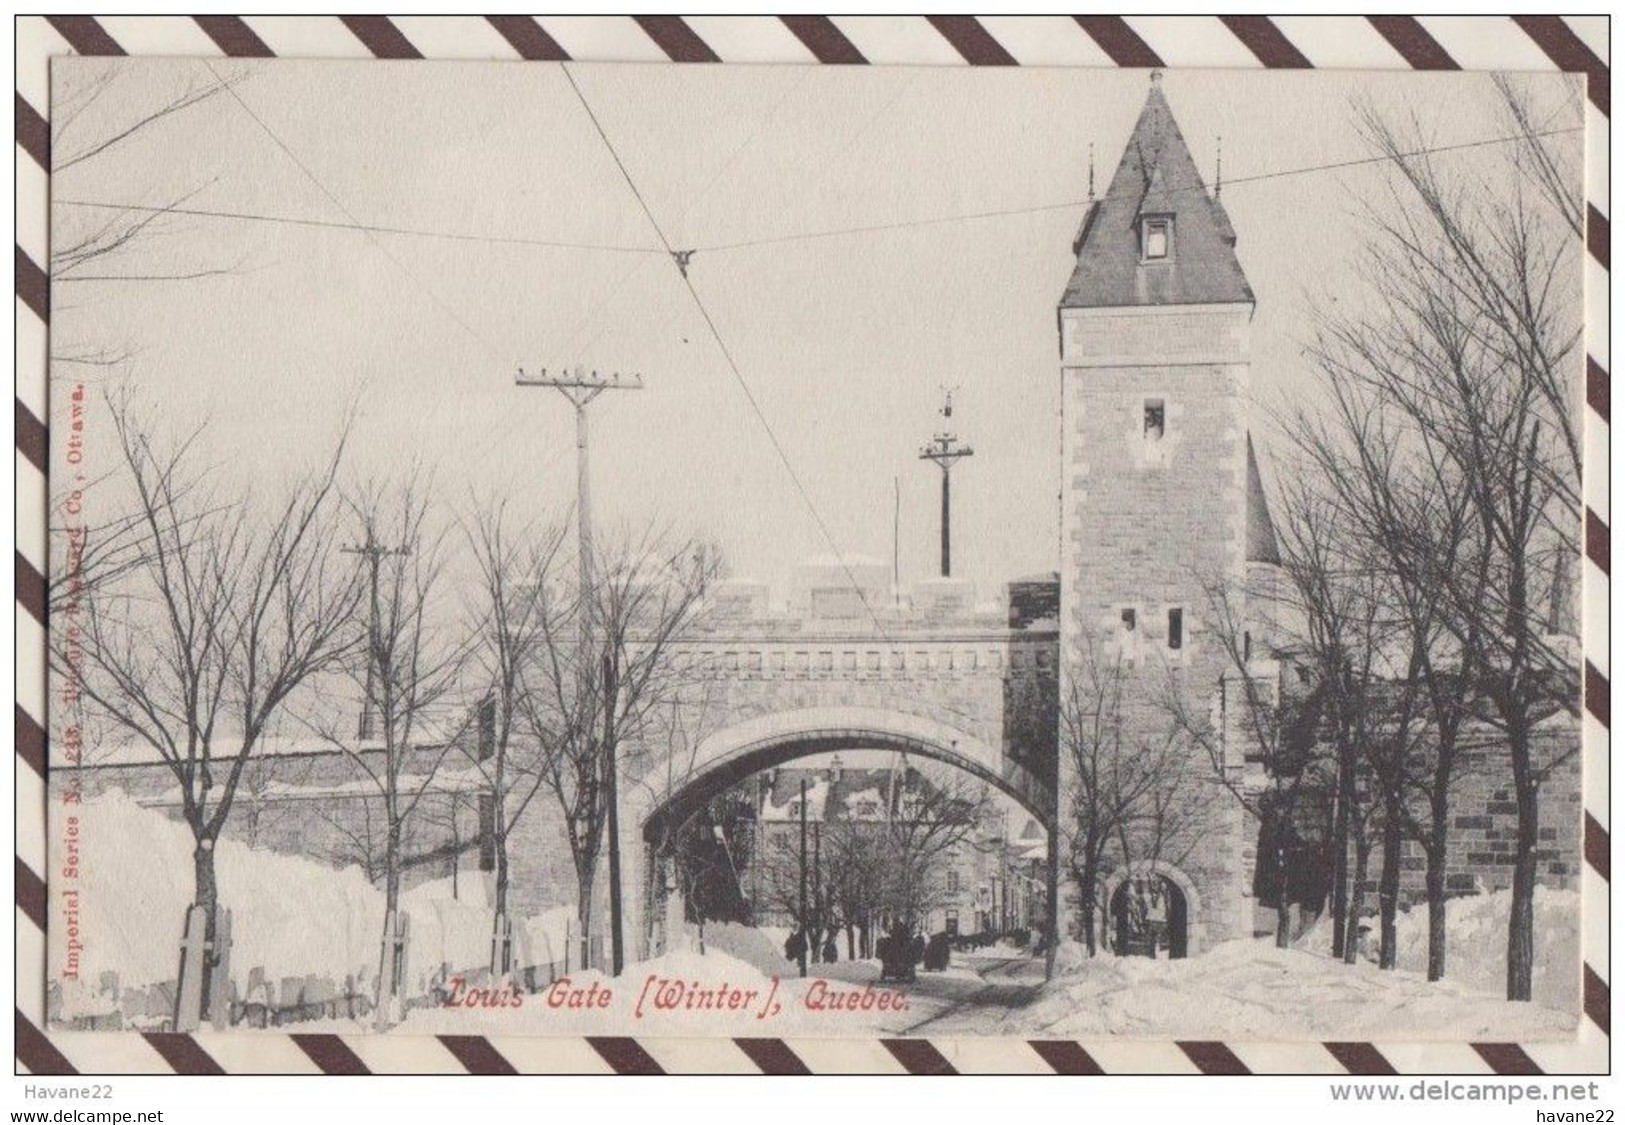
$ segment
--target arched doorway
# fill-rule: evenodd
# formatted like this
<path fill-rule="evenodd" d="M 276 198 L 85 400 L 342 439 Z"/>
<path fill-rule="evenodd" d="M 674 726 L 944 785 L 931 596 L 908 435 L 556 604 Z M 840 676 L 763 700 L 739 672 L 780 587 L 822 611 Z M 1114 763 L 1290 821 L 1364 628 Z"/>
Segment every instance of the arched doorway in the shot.
<path fill-rule="evenodd" d="M 1187 957 L 1189 949 L 1190 927 L 1189 923 L 1190 905 L 1183 888 L 1167 875 L 1153 871 L 1130 875 L 1119 882 L 1109 901 L 1109 916 L 1113 950 L 1119 955 L 1174 959 Z"/>
<path fill-rule="evenodd" d="M 726 825 L 710 822 L 712 803 L 747 778 L 812 757 L 877 751 L 940 763 L 999 792 L 1037 820 L 1049 836 L 1053 855 L 1053 800 L 995 750 L 963 732 L 948 729 L 938 722 L 907 715 L 874 715 L 849 710 L 842 713 L 778 713 L 709 738 L 672 784 L 642 787 L 645 799 L 628 825 L 643 839 L 623 850 L 643 872 L 643 893 L 630 912 L 642 920 L 639 936 L 650 956 L 664 948 L 668 936 L 693 913 L 672 853 L 674 844 L 699 842 L 737 867 L 736 859 L 727 855 L 732 842 Z M 975 905 L 968 900 L 955 908 L 960 922 Z M 816 864 L 819 835 L 815 825 L 811 846 Z M 694 823 L 701 823 L 702 832 L 691 832 Z"/>

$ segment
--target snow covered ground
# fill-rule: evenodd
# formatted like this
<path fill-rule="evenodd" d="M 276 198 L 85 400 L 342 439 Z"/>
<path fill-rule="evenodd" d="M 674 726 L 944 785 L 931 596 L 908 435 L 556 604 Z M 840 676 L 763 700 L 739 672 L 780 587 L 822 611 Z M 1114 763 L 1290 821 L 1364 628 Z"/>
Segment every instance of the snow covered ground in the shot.
<path fill-rule="evenodd" d="M 1504 991 L 1508 917 L 1511 900 L 1510 890 L 1491 894 L 1453 898 L 1446 902 L 1446 975 L 1449 980 L 1492 995 Z M 1534 899 L 1535 960 L 1532 995 L 1538 1004 L 1577 1013 L 1580 1005 L 1580 898 L 1578 892 L 1536 887 Z M 1398 968 L 1425 975 L 1427 963 L 1428 925 L 1426 904 L 1420 904 L 1397 915 Z M 1321 919 L 1297 944 L 1301 948 L 1318 952 L 1329 951 L 1331 943 L 1330 917 Z M 1375 917 L 1371 919 L 1373 929 L 1363 947 L 1366 958 L 1376 960 L 1379 945 Z"/>
<path fill-rule="evenodd" d="M 1202 1038 L 1293 1040 L 1546 1039 L 1572 1036 L 1578 1014 L 1578 897 L 1544 890 L 1537 897 L 1536 1004 L 1510 1004 L 1501 999 L 1507 895 L 1460 899 L 1451 904 L 1450 978 L 1433 984 L 1425 981 L 1426 912 L 1415 911 L 1400 920 L 1400 970 L 1384 973 L 1368 962 L 1350 966 L 1331 960 L 1324 934 L 1313 930 L 1296 949 L 1276 950 L 1270 940 L 1228 942 L 1200 956 L 1178 961 L 1083 956 L 1076 947 L 1062 947 L 1057 979 L 1043 982 L 1041 961 L 1004 947 L 955 956 L 947 973 L 923 973 L 903 990 L 879 985 L 873 960 L 814 967 L 805 981 L 783 955 L 783 933 L 714 923 L 706 927 L 703 954 L 693 929 L 663 956 L 630 965 L 619 979 L 583 971 L 536 994 L 465 996 L 463 1006 L 413 1009 L 399 1029 L 403 1033 L 754 1035 L 866 1036 L 881 1032 L 955 1036 Z M 98 992 L 101 973 L 114 972 L 125 990 L 174 980 L 182 916 L 192 894 L 191 837 L 185 826 L 121 796 L 108 796 L 82 806 L 81 908 L 83 989 L 63 989 L 62 1015 L 104 1010 L 111 998 Z M 217 849 L 221 900 L 233 910 L 232 972 L 241 985 L 256 966 L 271 980 L 312 975 L 342 982 L 348 974 L 370 989 L 377 967 L 382 894 L 357 868 L 339 869 L 226 841 Z M 423 995 L 444 964 L 456 972 L 487 964 L 490 920 L 486 880 L 477 874 L 462 876 L 454 901 L 448 879 L 421 885 L 402 896 L 411 920 L 408 994 Z M 521 965 L 562 960 L 573 910 L 561 906 L 523 924 L 516 937 Z M 330 1021 L 332 1030 L 364 1031 L 365 1025 Z"/>
<path fill-rule="evenodd" d="M 1201 956 L 1178 961 L 1068 956 L 1056 980 L 1044 984 L 1040 959 L 980 954 L 957 955 L 948 973 L 920 973 L 899 1004 L 850 1010 L 832 996 L 859 1002 L 879 990 L 873 961 L 818 966 L 805 982 L 787 965 L 770 973 L 708 943 L 706 954 L 689 948 L 631 966 L 620 979 L 584 973 L 509 1010 L 414 1010 L 401 1030 L 415 1033 L 570 1034 L 732 1035 L 779 1034 L 850 1036 L 903 1033 L 951 1037 L 995 1034 L 1051 1038 L 1222 1038 L 1230 1040 L 1376 1040 L 1559 1039 L 1571 1036 L 1578 1020 L 1574 1012 L 1542 1004 L 1513 1004 L 1453 980 L 1430 984 L 1418 972 L 1384 972 L 1369 964 L 1349 966 L 1303 949 L 1276 950 L 1269 939 L 1229 942 Z M 743 997 L 738 1007 L 721 1010 L 706 1005 L 726 994 Z"/>
<path fill-rule="evenodd" d="M 1324 1040 L 1545 1039 L 1570 1037 L 1577 1023 L 1576 1013 L 1538 1004 L 1514 1004 L 1454 981 L 1426 982 L 1424 975 L 1404 970 L 1384 972 L 1367 962 L 1351 966 L 1302 949 L 1277 950 L 1269 939 L 1228 942 L 1198 957 L 1175 961 L 1107 957 L 1079 960 L 1040 992 L 1034 1003 L 1009 1014 L 1000 1027 L 1007 1034 L 1090 1038 L 1119 1036 L 1166 1038 L 1222 1037 L 1229 1040 Z M 959 1021 L 947 1017 L 933 1033 L 960 1031 Z"/>
<path fill-rule="evenodd" d="M 186 825 L 115 792 L 80 805 L 81 836 L 80 926 L 84 946 L 78 982 L 64 981 L 61 1016 L 106 1011 L 110 998 L 101 994 L 103 973 L 117 974 L 119 989 L 141 989 L 176 978 L 184 915 L 193 895 L 192 837 Z M 267 980 L 314 975 L 341 984 L 351 975 L 363 991 L 371 990 L 377 973 L 384 910 L 382 893 L 357 866 L 335 869 L 318 862 L 259 849 L 226 838 L 218 843 L 216 860 L 220 902 L 232 912 L 231 975 L 243 988 L 253 968 L 263 968 Z M 409 992 L 423 992 L 444 963 L 455 969 L 488 965 L 491 924 L 487 880 L 476 873 L 461 875 L 454 900 L 450 878 L 424 883 L 403 893 L 401 903 L 411 920 L 407 972 Z M 574 911 L 566 907 L 530 921 L 517 937 L 520 954 L 563 949 L 563 919 Z"/>

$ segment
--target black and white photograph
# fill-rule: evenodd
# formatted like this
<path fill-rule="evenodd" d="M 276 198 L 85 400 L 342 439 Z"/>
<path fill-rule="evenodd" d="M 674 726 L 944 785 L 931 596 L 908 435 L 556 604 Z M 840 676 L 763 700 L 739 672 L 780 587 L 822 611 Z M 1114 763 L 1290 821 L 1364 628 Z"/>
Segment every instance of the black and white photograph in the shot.
<path fill-rule="evenodd" d="M 767 65 L 254 59 L 57 56 L 50 67 L 49 700 L 45 1013 L 49 1031 L 217 1035 L 603 1037 L 1445 1043 L 1574 1041 L 1585 1012 L 1586 879 L 1582 737 L 1587 216 L 1585 76 L 1547 72 Z"/>

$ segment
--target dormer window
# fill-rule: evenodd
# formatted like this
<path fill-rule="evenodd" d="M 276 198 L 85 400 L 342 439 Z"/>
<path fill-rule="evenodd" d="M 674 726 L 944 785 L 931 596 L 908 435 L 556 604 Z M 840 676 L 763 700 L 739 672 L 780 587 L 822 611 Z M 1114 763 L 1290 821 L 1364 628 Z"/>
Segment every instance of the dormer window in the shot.
<path fill-rule="evenodd" d="M 1167 260 L 1172 255 L 1172 232 L 1173 222 L 1171 217 L 1161 217 L 1146 217 L 1142 219 L 1142 256 L 1145 261 Z"/>

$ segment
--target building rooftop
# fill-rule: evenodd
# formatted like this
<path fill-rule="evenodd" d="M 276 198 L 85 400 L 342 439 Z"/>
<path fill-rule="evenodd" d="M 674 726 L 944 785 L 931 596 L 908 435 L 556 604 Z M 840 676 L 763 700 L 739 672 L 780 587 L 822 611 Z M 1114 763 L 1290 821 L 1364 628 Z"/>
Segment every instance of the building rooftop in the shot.
<path fill-rule="evenodd" d="M 1281 565 L 1277 539 L 1250 433 L 1246 440 L 1247 478 L 1247 524 L 1246 561 Z"/>
<path fill-rule="evenodd" d="M 1060 303 L 1062 308 L 1082 308 L 1158 305 L 1254 303 L 1254 297 L 1234 251 L 1236 236 L 1227 214 L 1205 184 L 1178 129 L 1158 79 L 1154 76 L 1150 92 L 1105 195 L 1091 204 L 1073 247 L 1078 260 Z M 1142 220 L 1149 215 L 1172 220 L 1171 243 L 1167 257 L 1146 261 L 1141 250 Z"/>

